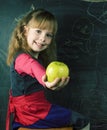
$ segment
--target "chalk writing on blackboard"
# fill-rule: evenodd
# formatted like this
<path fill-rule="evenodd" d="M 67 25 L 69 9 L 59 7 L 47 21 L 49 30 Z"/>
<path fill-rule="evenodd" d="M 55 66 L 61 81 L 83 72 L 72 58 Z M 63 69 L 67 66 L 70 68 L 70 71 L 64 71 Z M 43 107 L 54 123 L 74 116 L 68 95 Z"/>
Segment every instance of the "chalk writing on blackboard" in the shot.
<path fill-rule="evenodd" d="M 105 4 L 105 2 L 103 3 L 90 3 L 87 10 L 87 14 L 92 17 L 96 19 L 98 21 L 102 23 L 107 24 L 107 7 L 106 9 L 107 5 L 107 1 Z"/>
<path fill-rule="evenodd" d="M 76 59 L 80 58 L 80 53 L 82 54 L 87 54 L 91 56 L 98 55 L 101 51 L 106 45 L 104 43 L 103 37 L 107 37 L 107 31 L 106 27 L 107 21 L 107 7 L 106 9 L 107 3 L 89 3 L 89 5 L 86 11 L 86 15 L 83 17 L 81 16 L 76 19 L 75 21 L 75 18 L 72 27 L 71 36 L 65 40 L 64 45 L 64 49 L 66 48 L 69 50 L 72 52 L 74 52 L 74 54 L 73 58 L 77 58 Z M 71 54 L 73 53 L 68 53 L 68 58 L 70 54 L 73 55 Z M 78 52 L 79 50 L 80 52 L 79 54 Z M 100 27 L 99 25 L 100 23 Z M 75 49 L 76 48 L 78 49 Z M 66 55 L 67 57 L 67 54 Z"/>
<path fill-rule="evenodd" d="M 74 49 L 74 47 L 78 48 L 81 52 L 82 53 L 90 55 L 95 55 L 99 53 L 100 51 L 101 48 L 102 50 L 102 39 L 100 30 L 96 30 L 99 31 L 96 35 L 95 28 L 95 26 L 89 19 L 85 18 L 77 18 L 79 19 L 75 21 L 72 27 L 71 38 L 69 38 L 64 42 L 64 46 L 69 47 L 70 50 L 74 51 L 73 47 Z"/>

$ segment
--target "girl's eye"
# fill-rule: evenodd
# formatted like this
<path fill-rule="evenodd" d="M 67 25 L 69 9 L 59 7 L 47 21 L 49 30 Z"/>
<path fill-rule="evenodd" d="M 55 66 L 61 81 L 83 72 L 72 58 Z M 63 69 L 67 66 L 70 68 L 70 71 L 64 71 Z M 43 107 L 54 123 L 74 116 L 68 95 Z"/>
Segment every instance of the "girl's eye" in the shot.
<path fill-rule="evenodd" d="M 36 33 L 41 33 L 41 30 L 36 30 Z"/>
<path fill-rule="evenodd" d="M 47 34 L 47 37 L 53 38 L 53 34 Z"/>

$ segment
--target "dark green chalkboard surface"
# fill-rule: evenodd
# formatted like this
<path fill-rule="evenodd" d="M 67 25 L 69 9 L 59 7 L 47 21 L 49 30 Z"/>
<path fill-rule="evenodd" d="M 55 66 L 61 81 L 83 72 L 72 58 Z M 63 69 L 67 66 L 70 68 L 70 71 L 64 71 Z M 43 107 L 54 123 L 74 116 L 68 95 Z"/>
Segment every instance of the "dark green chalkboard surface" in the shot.
<path fill-rule="evenodd" d="M 64 89 L 59 92 L 54 92 L 46 91 L 47 97 L 52 102 L 59 104 L 77 111 L 89 117 L 91 121 L 91 130 L 107 130 L 107 2 L 87 2 L 79 0 L 20 0 L 1 0 L 0 3 L 0 130 L 5 130 L 5 123 L 7 107 L 8 95 L 9 87 L 10 89 L 9 69 L 6 65 L 6 60 L 7 50 L 9 38 L 14 27 L 17 21 L 16 19 L 21 17 L 25 13 L 30 10 L 33 4 L 37 8 L 41 7 L 46 9 L 50 11 L 56 15 L 59 24 L 59 28 L 56 40 L 57 40 L 58 56 L 59 60 L 64 62 L 69 65 L 71 79 L 69 84 Z"/>

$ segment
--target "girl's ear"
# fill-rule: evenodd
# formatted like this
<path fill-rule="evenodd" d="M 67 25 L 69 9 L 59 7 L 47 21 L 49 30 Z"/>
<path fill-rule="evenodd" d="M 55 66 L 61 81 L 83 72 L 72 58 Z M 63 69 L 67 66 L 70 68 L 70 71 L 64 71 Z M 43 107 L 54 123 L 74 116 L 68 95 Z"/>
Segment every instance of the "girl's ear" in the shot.
<path fill-rule="evenodd" d="M 24 27 L 24 31 L 28 31 L 28 27 L 25 25 Z"/>
<path fill-rule="evenodd" d="M 24 35 L 27 36 L 28 28 L 27 26 L 24 26 Z"/>

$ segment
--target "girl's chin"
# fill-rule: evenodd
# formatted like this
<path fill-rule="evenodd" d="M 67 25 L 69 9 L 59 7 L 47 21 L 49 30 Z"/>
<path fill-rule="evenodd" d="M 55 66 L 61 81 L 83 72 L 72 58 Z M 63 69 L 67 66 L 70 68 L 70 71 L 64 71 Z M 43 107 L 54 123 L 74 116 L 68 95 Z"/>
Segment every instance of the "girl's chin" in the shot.
<path fill-rule="evenodd" d="M 44 50 L 45 49 L 41 49 L 35 48 L 37 49 L 32 49 L 32 52 L 37 53 L 38 53 Z"/>

